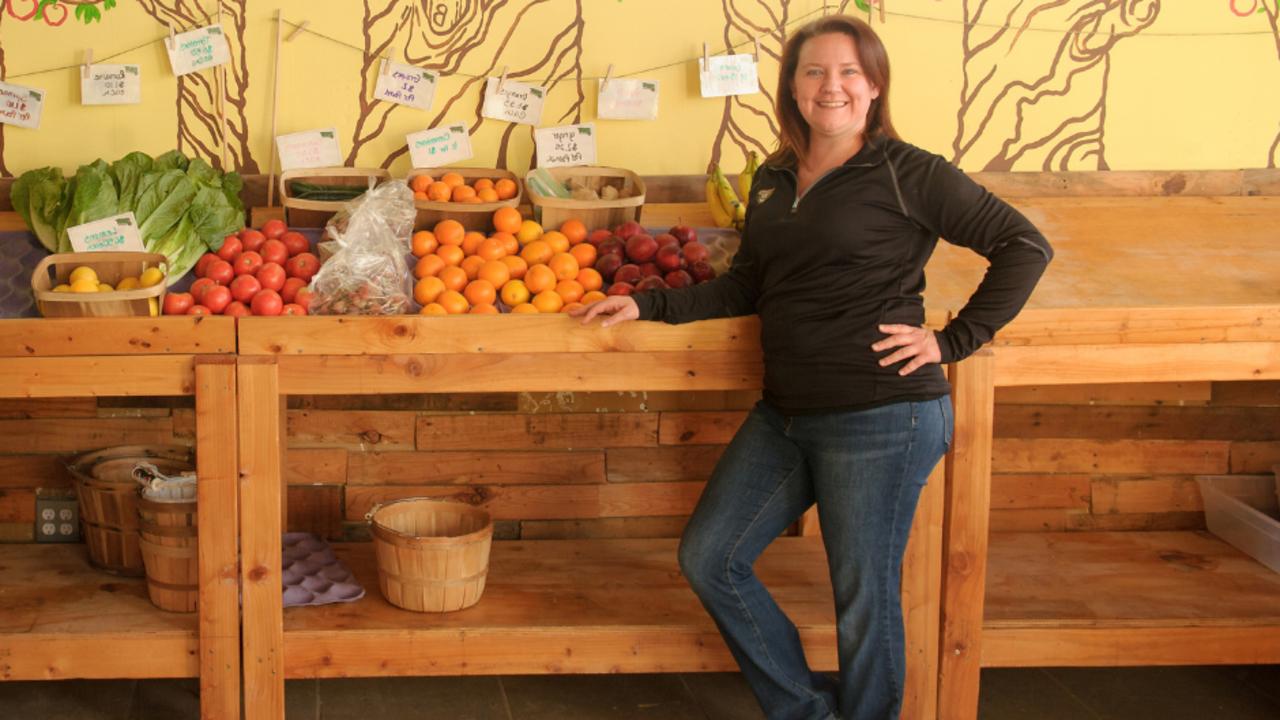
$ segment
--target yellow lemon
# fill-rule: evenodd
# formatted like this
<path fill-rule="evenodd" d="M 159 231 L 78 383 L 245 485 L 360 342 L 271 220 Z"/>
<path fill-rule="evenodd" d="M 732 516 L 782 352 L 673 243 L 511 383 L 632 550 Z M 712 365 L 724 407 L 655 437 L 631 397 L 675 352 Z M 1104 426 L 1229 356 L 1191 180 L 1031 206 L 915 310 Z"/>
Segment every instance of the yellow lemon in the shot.
<path fill-rule="evenodd" d="M 134 290 L 141 287 L 138 277 L 128 277 L 119 281 L 116 287 L 118 291 Z"/>
<path fill-rule="evenodd" d="M 96 276 L 82 275 L 70 284 L 70 291 L 76 293 L 93 293 L 99 290 Z"/>
<path fill-rule="evenodd" d="M 524 220 L 516 234 L 517 240 L 523 245 L 538 239 L 543 235 L 543 228 L 536 222 L 532 220 Z"/>
<path fill-rule="evenodd" d="M 155 317 L 159 316 L 159 303 L 157 298 L 152 297 L 148 298 L 149 310 L 150 316 Z"/>
<path fill-rule="evenodd" d="M 54 292 L 70 292 L 72 287 L 68 284 L 64 283 L 58 285 L 51 290 Z"/>
<path fill-rule="evenodd" d="M 103 282 L 98 282 L 98 292 L 111 292 L 115 290 L 110 284 Z"/>
<path fill-rule="evenodd" d="M 90 279 L 95 283 L 99 282 L 96 271 L 92 268 L 87 266 L 78 266 L 69 274 L 67 282 L 73 285 L 78 281 L 85 278 Z"/>
<path fill-rule="evenodd" d="M 153 267 L 144 270 L 139 279 L 139 284 L 143 287 L 151 287 L 156 285 L 164 280 L 164 273 L 158 268 Z"/>

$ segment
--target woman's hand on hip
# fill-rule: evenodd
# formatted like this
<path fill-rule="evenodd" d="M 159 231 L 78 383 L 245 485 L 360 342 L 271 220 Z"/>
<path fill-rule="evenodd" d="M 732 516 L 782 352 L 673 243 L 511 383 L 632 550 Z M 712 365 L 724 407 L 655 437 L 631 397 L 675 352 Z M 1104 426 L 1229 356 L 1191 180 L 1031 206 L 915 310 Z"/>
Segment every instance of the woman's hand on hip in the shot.
<path fill-rule="evenodd" d="M 607 327 L 621 322 L 639 319 L 639 309 L 635 300 L 631 297 L 618 295 L 608 297 L 584 307 L 575 308 L 568 313 L 572 317 L 580 317 L 582 324 L 586 324 L 598 316 L 602 317 L 601 327 Z"/>
<path fill-rule="evenodd" d="M 900 324 L 878 325 L 880 331 L 889 335 L 871 346 L 872 350 L 877 352 L 894 348 L 899 349 L 878 361 L 882 368 L 909 359 L 911 360 L 899 370 L 899 376 L 906 376 L 926 364 L 941 362 L 941 354 L 937 340 L 933 331 L 926 328 Z"/>

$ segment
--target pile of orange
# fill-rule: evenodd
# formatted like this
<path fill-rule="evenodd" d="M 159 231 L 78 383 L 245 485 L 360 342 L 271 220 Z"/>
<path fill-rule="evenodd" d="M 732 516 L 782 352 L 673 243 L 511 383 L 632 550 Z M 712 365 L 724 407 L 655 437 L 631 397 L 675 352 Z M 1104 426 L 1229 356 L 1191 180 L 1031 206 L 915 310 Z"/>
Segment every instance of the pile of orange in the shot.
<path fill-rule="evenodd" d="M 514 198 L 517 194 L 516 182 L 508 178 L 491 179 L 479 178 L 470 183 L 461 175 L 455 172 L 446 172 L 437 179 L 428 174 L 416 175 L 410 179 L 409 184 L 414 193 L 415 200 L 477 204 L 482 203 L 497 202 Z"/>
<path fill-rule="evenodd" d="M 494 232 L 489 235 L 465 229 L 459 221 L 448 219 L 437 223 L 432 230 L 417 231 L 412 237 L 412 252 L 418 259 L 414 268 L 414 298 L 422 307 L 421 314 L 496 314 L 499 300 L 515 313 L 556 313 L 604 299 L 602 275 L 591 267 L 596 259 L 596 248 L 585 241 L 588 233 L 582 221 L 569 219 L 558 230 L 546 231 L 535 222 L 524 218 L 516 208 L 503 207 L 493 213 Z"/>

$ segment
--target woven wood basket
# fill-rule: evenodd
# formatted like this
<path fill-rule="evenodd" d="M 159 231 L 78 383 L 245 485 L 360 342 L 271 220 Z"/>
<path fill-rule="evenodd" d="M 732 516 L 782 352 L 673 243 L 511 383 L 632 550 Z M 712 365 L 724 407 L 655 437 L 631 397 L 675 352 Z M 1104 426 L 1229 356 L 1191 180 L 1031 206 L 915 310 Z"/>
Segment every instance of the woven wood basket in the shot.
<path fill-rule="evenodd" d="M 523 185 L 515 174 L 507 170 L 480 168 L 424 168 L 414 170 L 405 178 L 411 182 L 414 177 L 425 174 L 437 178 L 447 172 L 458 174 L 469 183 L 482 178 L 496 180 L 506 178 L 516 183 L 517 195 L 510 199 L 486 203 L 462 203 L 416 200 L 417 215 L 414 230 L 430 229 L 444 219 L 455 219 L 467 229 L 488 233 L 494 230 L 492 219 L 494 212 L 503 207 L 518 207 L 523 199 Z"/>
<path fill-rule="evenodd" d="M 146 570 L 148 594 L 153 605 L 163 610 L 175 612 L 194 612 L 197 608 L 199 585 L 197 543 L 197 503 L 193 500 L 159 501 L 139 496 L 137 503 L 141 552 Z M 154 463 L 163 471 L 159 463 Z"/>
<path fill-rule="evenodd" d="M 639 221 L 645 199 L 646 187 L 642 179 L 635 173 L 629 170 L 604 167 L 559 167 L 547 169 L 553 178 L 563 184 L 573 177 L 579 178 L 586 187 L 598 191 L 607 184 L 617 187 L 621 193 L 628 196 L 612 200 L 578 200 L 544 196 L 537 193 L 526 177 L 525 188 L 536 220 L 546 229 L 558 228 L 567 220 L 575 218 L 582 221 L 588 229 L 611 228 L 626 221 Z"/>
<path fill-rule="evenodd" d="M 376 507 L 369 515 L 374 538 L 380 589 L 385 599 L 400 608 L 420 612 L 450 612 L 470 607 L 480 600 L 486 583 L 493 525 L 488 512 L 465 504 L 424 498 L 408 498 Z"/>
<path fill-rule="evenodd" d="M 295 180 L 326 180 L 335 185 L 366 186 L 371 189 L 380 181 L 390 177 L 390 172 L 382 168 L 360 168 L 336 167 L 289 170 L 282 173 L 279 179 L 279 192 L 287 224 L 292 227 L 323 227 L 334 214 L 342 210 L 347 201 L 328 201 L 303 199 L 290 196 L 289 182 Z"/>
<path fill-rule="evenodd" d="M 82 526 L 91 564 L 105 571 L 126 576 L 142 576 L 145 572 L 139 541 L 137 513 L 137 483 L 132 477 L 132 469 L 138 461 L 145 460 L 176 472 L 193 468 L 190 448 L 178 446 L 123 446 L 96 451 L 75 459 L 69 467 L 73 478 L 80 508 Z"/>
<path fill-rule="evenodd" d="M 166 290 L 167 281 L 150 287 L 131 290 L 91 293 L 54 292 L 52 287 L 65 282 L 76 267 L 85 266 L 93 268 L 101 281 L 114 286 L 123 278 L 140 276 L 142 271 L 150 267 L 166 268 L 167 260 L 163 254 L 139 252 L 87 252 L 52 254 L 42 259 L 33 271 L 31 283 L 38 311 L 45 317 L 97 317 L 146 316 L 157 314 Z M 157 313 L 151 312 L 152 299 L 156 303 Z"/>

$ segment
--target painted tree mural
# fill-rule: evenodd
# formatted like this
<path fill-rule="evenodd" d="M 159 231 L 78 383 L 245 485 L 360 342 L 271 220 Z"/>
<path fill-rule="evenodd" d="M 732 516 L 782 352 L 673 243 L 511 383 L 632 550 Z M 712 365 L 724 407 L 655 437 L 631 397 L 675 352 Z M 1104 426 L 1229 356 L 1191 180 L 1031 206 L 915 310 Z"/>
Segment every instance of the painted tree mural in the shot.
<path fill-rule="evenodd" d="M 463 82 L 449 95 L 439 87 L 428 119 L 421 123 L 424 128 L 441 124 L 446 117 L 455 117 L 454 107 L 475 99 L 474 118 L 469 129 L 474 134 L 486 121 L 480 116 L 481 98 L 486 76 L 499 74 L 506 65 L 509 78 L 545 86 L 551 99 L 557 86 L 569 87 L 574 99 L 557 116 L 551 101 L 545 108 L 542 125 L 580 122 L 584 95 L 582 84 L 582 44 L 584 25 L 580 0 L 366 0 L 363 21 L 364 54 L 360 70 L 360 111 L 346 163 L 355 166 L 362 150 L 385 130 L 389 116 L 403 106 L 371 100 L 383 56 L 393 47 L 398 50 L 393 60 L 424 68 L 445 76 L 455 75 Z M 531 132 L 529 127 L 505 123 L 499 143 L 496 167 L 507 168 L 513 132 Z M 376 161 L 377 166 L 387 167 L 408 150 L 401 142 L 397 149 Z M 543 54 L 530 48 L 547 48 Z"/>
<path fill-rule="evenodd" d="M 966 167 L 994 171 L 1023 170 L 1108 170 L 1103 133 L 1111 50 L 1122 40 L 1142 32 L 1154 22 L 1161 8 L 1158 0 L 963 0 L 965 24 L 963 32 L 964 76 L 953 161 Z M 1064 28 L 1061 35 L 1036 32 L 1033 28 Z"/>
<path fill-rule="evenodd" d="M 222 170 L 221 143 L 225 131 L 229 168 L 244 173 L 259 173 L 259 167 L 250 149 L 248 120 L 246 115 L 247 97 L 250 82 L 244 41 L 246 0 L 221 0 L 222 28 L 230 47 L 231 62 L 225 67 L 226 87 L 220 90 L 225 106 L 225 129 L 219 114 L 218 70 L 208 70 L 177 77 L 178 99 L 177 149 L 189 155 L 203 158 Z M 172 26 L 181 32 L 214 22 L 217 16 L 207 13 L 196 0 L 138 0 L 141 7 L 163 27 Z"/>
<path fill-rule="evenodd" d="M 1261 5 L 1266 16 L 1275 42 L 1277 60 L 1280 60 L 1280 3 L 1269 4 L 1264 2 Z M 1280 130 L 1271 144 L 1268 156 L 1267 168 L 1275 168 L 1280 166 Z"/>

